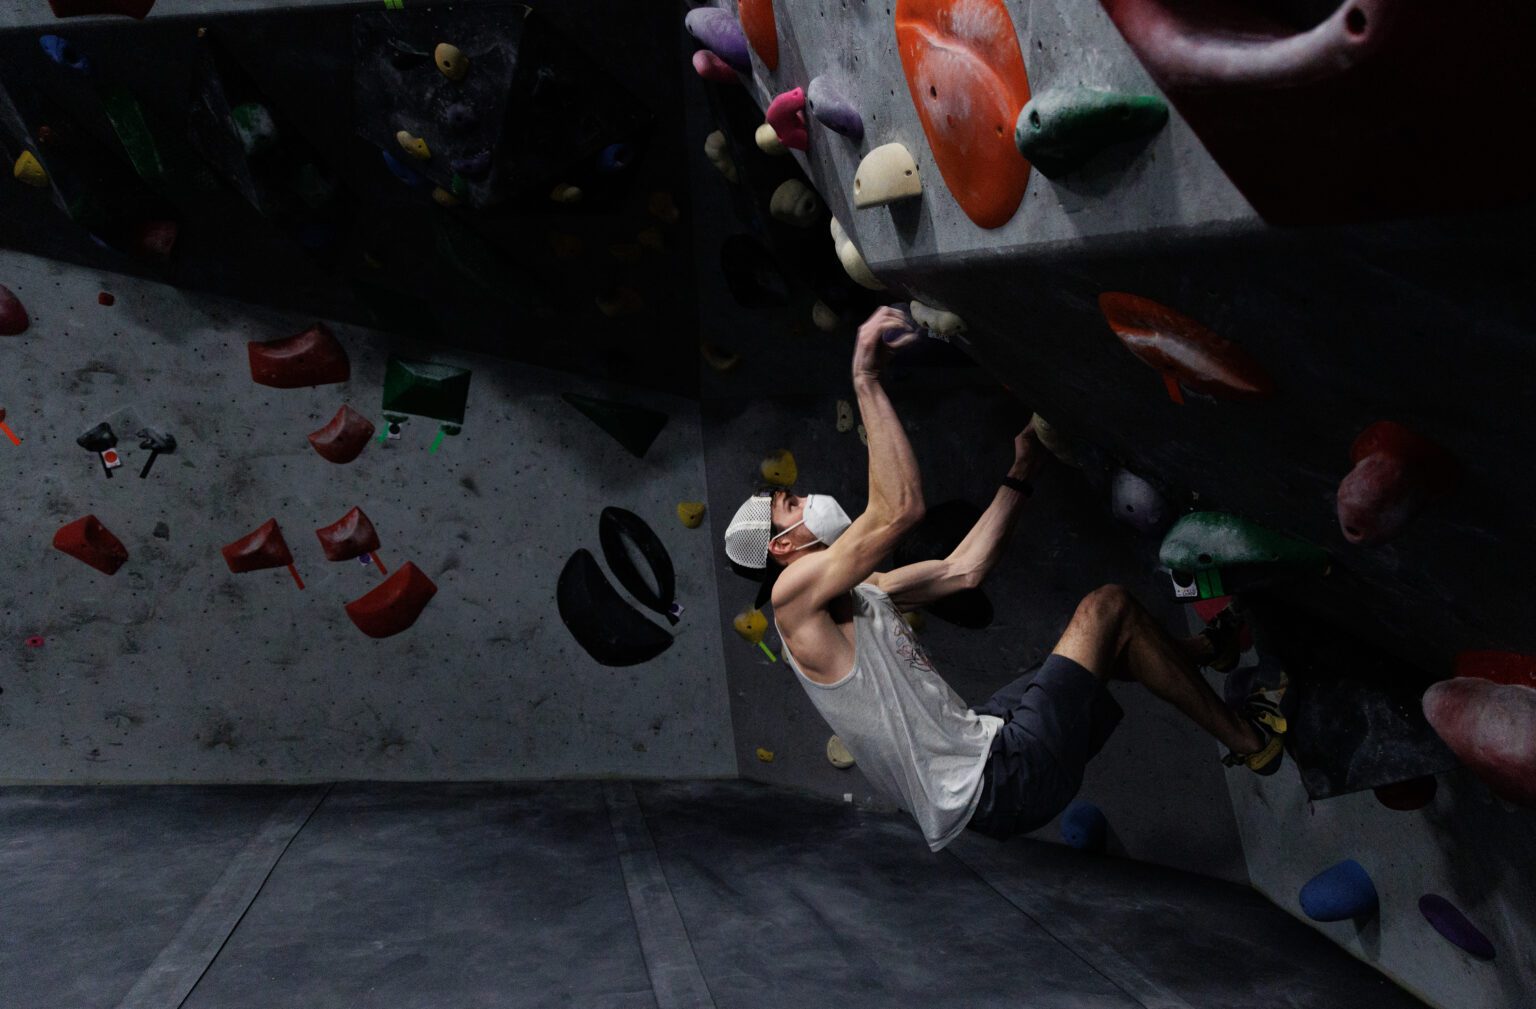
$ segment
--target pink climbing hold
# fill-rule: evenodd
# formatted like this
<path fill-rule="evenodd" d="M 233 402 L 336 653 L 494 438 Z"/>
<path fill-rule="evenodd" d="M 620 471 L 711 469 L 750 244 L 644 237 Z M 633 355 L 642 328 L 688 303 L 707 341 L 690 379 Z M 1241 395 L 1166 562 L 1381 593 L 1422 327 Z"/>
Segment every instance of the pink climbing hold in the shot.
<path fill-rule="evenodd" d="M 1350 454 L 1353 469 L 1343 479 L 1337 491 L 1337 511 L 1341 529 L 1349 542 L 1363 545 L 1380 543 L 1397 535 L 1426 504 L 1453 491 L 1459 475 L 1459 465 L 1443 448 L 1394 421 L 1379 421 L 1366 428 L 1353 442 Z"/>
<path fill-rule="evenodd" d="M 722 59 L 707 49 L 700 49 L 693 54 L 692 65 L 699 77 L 705 80 L 721 84 L 740 84 L 740 79 L 736 72 Z"/>
<path fill-rule="evenodd" d="M 1536 808 L 1536 688 L 1496 683 L 1476 678 L 1460 677 L 1436 683 L 1425 692 L 1422 703 L 1425 718 L 1458 758 L 1499 796 L 1520 805 Z"/>
<path fill-rule="evenodd" d="M 11 336 L 20 334 L 28 329 L 30 322 L 28 314 L 17 296 L 7 287 L 0 285 L 0 335 Z"/>
<path fill-rule="evenodd" d="M 806 100 L 804 89 L 798 87 L 774 97 L 768 107 L 765 118 L 783 145 L 789 148 L 803 151 L 808 149 L 808 135 L 804 111 Z"/>

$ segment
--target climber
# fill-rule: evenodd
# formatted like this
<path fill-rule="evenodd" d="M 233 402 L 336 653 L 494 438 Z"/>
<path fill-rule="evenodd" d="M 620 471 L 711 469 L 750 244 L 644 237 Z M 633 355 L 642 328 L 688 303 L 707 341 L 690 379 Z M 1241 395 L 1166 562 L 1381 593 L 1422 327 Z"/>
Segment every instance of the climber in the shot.
<path fill-rule="evenodd" d="M 1085 765 L 1100 749 L 1123 714 L 1105 686 L 1109 677 L 1140 681 L 1231 749 L 1226 761 L 1270 774 L 1281 760 L 1283 723 L 1273 697 L 1257 694 L 1238 713 L 1226 706 L 1197 670 L 1200 664 L 1228 670 L 1237 662 L 1239 626 L 1235 619 L 1219 619 L 1201 635 L 1180 640 L 1170 637 L 1122 587 L 1107 584 L 1083 598 L 1056 647 L 1039 668 L 1002 688 L 983 704 L 969 709 L 939 675 L 900 614 L 962 589 L 978 586 L 995 564 L 1046 454 L 1031 426 L 1015 438 L 1015 459 L 988 509 L 951 555 L 882 572 L 876 566 L 924 516 L 923 494 L 913 452 L 879 377 L 889 353 L 920 339 L 908 314 L 881 307 L 860 327 L 852 360 L 853 383 L 868 436 L 868 508 L 852 522 L 832 496 L 781 490 L 754 496 L 741 506 L 724 535 L 730 560 L 774 575 L 771 602 L 784 656 L 820 712 L 857 760 L 873 787 L 914 816 L 932 850 L 938 851 L 967 828 L 1001 839 L 1039 828 L 1066 807 L 1080 787 Z"/>

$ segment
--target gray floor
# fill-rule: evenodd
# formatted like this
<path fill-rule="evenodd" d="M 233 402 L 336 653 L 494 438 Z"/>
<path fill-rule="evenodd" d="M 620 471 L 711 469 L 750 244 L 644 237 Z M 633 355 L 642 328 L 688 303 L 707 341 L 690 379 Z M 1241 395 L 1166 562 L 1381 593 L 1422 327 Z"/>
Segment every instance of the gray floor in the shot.
<path fill-rule="evenodd" d="M 1421 1004 L 1246 888 L 1029 841 L 1000 845 L 969 834 L 940 854 L 929 853 L 909 820 L 742 782 L 670 783 L 572 782 L 548 784 L 350 784 L 299 788 L 239 787 L 0 788 L 0 1004 L 28 1009 L 362 1007 L 721 1007 L 1030 1007 L 1034 1009 L 1313 1009 L 1407 1009 Z"/>

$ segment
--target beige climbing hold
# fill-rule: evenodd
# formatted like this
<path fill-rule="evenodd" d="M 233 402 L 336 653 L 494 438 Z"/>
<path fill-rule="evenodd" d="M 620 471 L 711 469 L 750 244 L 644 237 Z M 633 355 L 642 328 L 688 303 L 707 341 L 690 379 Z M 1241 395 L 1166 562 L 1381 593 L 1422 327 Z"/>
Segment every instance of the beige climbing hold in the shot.
<path fill-rule="evenodd" d="M 13 170 L 14 177 L 19 181 L 32 187 L 43 188 L 49 186 L 49 178 L 47 172 L 30 150 L 23 150 L 15 162 Z"/>
<path fill-rule="evenodd" d="M 773 762 L 775 756 L 773 752 L 759 746 L 756 750 L 756 755 L 758 760 L 765 763 L 769 763 Z"/>
<path fill-rule="evenodd" d="M 925 304 L 913 298 L 909 303 L 910 313 L 917 324 L 928 329 L 932 333 L 947 341 L 965 332 L 967 327 L 962 319 L 957 314 Z"/>
<path fill-rule="evenodd" d="M 862 286 L 871 290 L 886 290 L 885 285 L 872 273 L 859 250 L 854 244 L 841 224 L 835 216 L 831 218 L 830 229 L 838 258 L 849 277 Z"/>
<path fill-rule="evenodd" d="M 770 155 L 782 155 L 787 154 L 788 150 L 780 140 L 772 125 L 766 122 L 759 126 L 756 130 L 754 139 L 759 148 Z"/>
<path fill-rule="evenodd" d="M 654 227 L 649 227 L 638 232 L 635 239 L 643 246 L 657 252 L 665 251 L 665 241 L 662 232 Z"/>
<path fill-rule="evenodd" d="M 826 332 L 834 332 L 838 328 L 839 320 L 838 314 L 821 300 L 817 300 L 813 305 L 811 314 L 814 325 L 819 329 Z"/>
<path fill-rule="evenodd" d="M 1074 468 L 1082 468 L 1083 463 L 1078 456 L 1075 444 L 1037 413 L 1031 416 L 1031 423 L 1043 447 L 1064 464 Z"/>
<path fill-rule="evenodd" d="M 852 405 L 847 400 L 838 400 L 836 404 L 836 430 L 841 433 L 845 433 L 854 429 L 855 423 L 855 418 Z"/>
<path fill-rule="evenodd" d="M 871 150 L 859 164 L 854 181 L 854 203 L 857 208 L 870 208 L 920 196 L 922 191 L 921 178 L 915 160 L 905 146 L 899 143 L 889 143 Z"/>
<path fill-rule="evenodd" d="M 706 506 L 704 502 L 685 502 L 679 503 L 676 507 L 676 513 L 680 521 L 686 528 L 693 529 L 699 528 L 702 524 Z"/>
<path fill-rule="evenodd" d="M 862 423 L 857 426 L 857 433 L 862 444 L 866 446 L 868 445 L 868 435 L 867 428 Z"/>
<path fill-rule="evenodd" d="M 460 202 L 459 198 L 449 191 L 441 187 L 436 187 L 432 194 L 433 200 L 440 205 L 446 207 L 451 207 L 458 206 Z"/>
<path fill-rule="evenodd" d="M 680 219 L 680 213 L 671 194 L 665 191 L 656 191 L 651 193 L 648 202 L 648 210 L 650 214 L 668 225 L 674 224 Z"/>
<path fill-rule="evenodd" d="M 550 199 L 557 203 L 570 204 L 580 203 L 583 195 L 582 190 L 577 186 L 565 183 L 559 183 L 554 186 L 550 193 Z"/>
<path fill-rule="evenodd" d="M 429 160 L 431 156 L 430 150 L 425 140 L 414 136 L 408 131 L 402 129 L 395 134 L 397 141 L 402 149 L 413 158 L 420 160 Z"/>
<path fill-rule="evenodd" d="M 849 768 L 855 764 L 855 759 L 837 735 L 833 735 L 829 739 L 826 746 L 826 754 L 830 763 L 839 768 Z"/>
<path fill-rule="evenodd" d="M 727 352 L 715 347 L 706 341 L 700 341 L 700 348 L 701 355 L 709 366 L 716 371 L 723 373 L 735 368 L 741 359 L 738 354 Z"/>
<path fill-rule="evenodd" d="M 793 453 L 786 449 L 780 449 L 769 454 L 760 464 L 760 473 L 765 480 L 777 486 L 791 487 L 799 476 Z"/>
<path fill-rule="evenodd" d="M 762 642 L 767 630 L 767 619 L 761 610 L 754 608 L 739 613 L 733 620 L 733 627 L 736 633 L 749 643 L 755 645 Z"/>
<path fill-rule="evenodd" d="M 729 181 L 734 183 L 738 181 L 737 169 L 730 155 L 727 140 L 723 132 L 717 130 L 707 136 L 704 148 L 707 157 L 720 173 Z"/>
<path fill-rule="evenodd" d="M 773 193 L 769 206 L 770 214 L 776 219 L 801 228 L 813 227 L 821 209 L 821 201 L 816 192 L 798 179 L 789 179 L 780 184 Z"/>
<path fill-rule="evenodd" d="M 434 50 L 434 60 L 438 69 L 447 78 L 454 81 L 462 80 L 468 74 L 470 59 L 459 49 L 450 43 L 439 43 Z"/>

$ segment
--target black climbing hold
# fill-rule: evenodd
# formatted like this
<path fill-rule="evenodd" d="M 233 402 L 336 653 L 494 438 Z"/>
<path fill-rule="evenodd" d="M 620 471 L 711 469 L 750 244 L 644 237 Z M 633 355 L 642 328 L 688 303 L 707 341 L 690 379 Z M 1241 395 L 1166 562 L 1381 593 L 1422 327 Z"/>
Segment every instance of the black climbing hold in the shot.
<path fill-rule="evenodd" d="M 619 583 L 647 608 L 666 617 L 673 626 L 679 621 L 675 612 L 675 571 L 665 547 L 652 529 L 635 513 L 616 507 L 605 507 L 600 515 L 599 536 L 604 558 Z M 655 587 L 640 574 L 625 543 L 626 539 L 635 545 L 651 570 Z"/>
<path fill-rule="evenodd" d="M 649 621 L 634 607 L 622 598 L 607 580 L 592 554 L 587 549 L 579 549 L 568 560 L 559 577 L 557 585 L 557 605 L 561 618 L 577 642 L 595 661 L 607 666 L 631 666 L 648 661 L 668 649 L 674 639 L 665 630 Z"/>
<path fill-rule="evenodd" d="M 668 420 L 668 415 L 643 407 L 564 392 L 561 397 L 589 418 L 635 456 L 642 459 Z"/>

